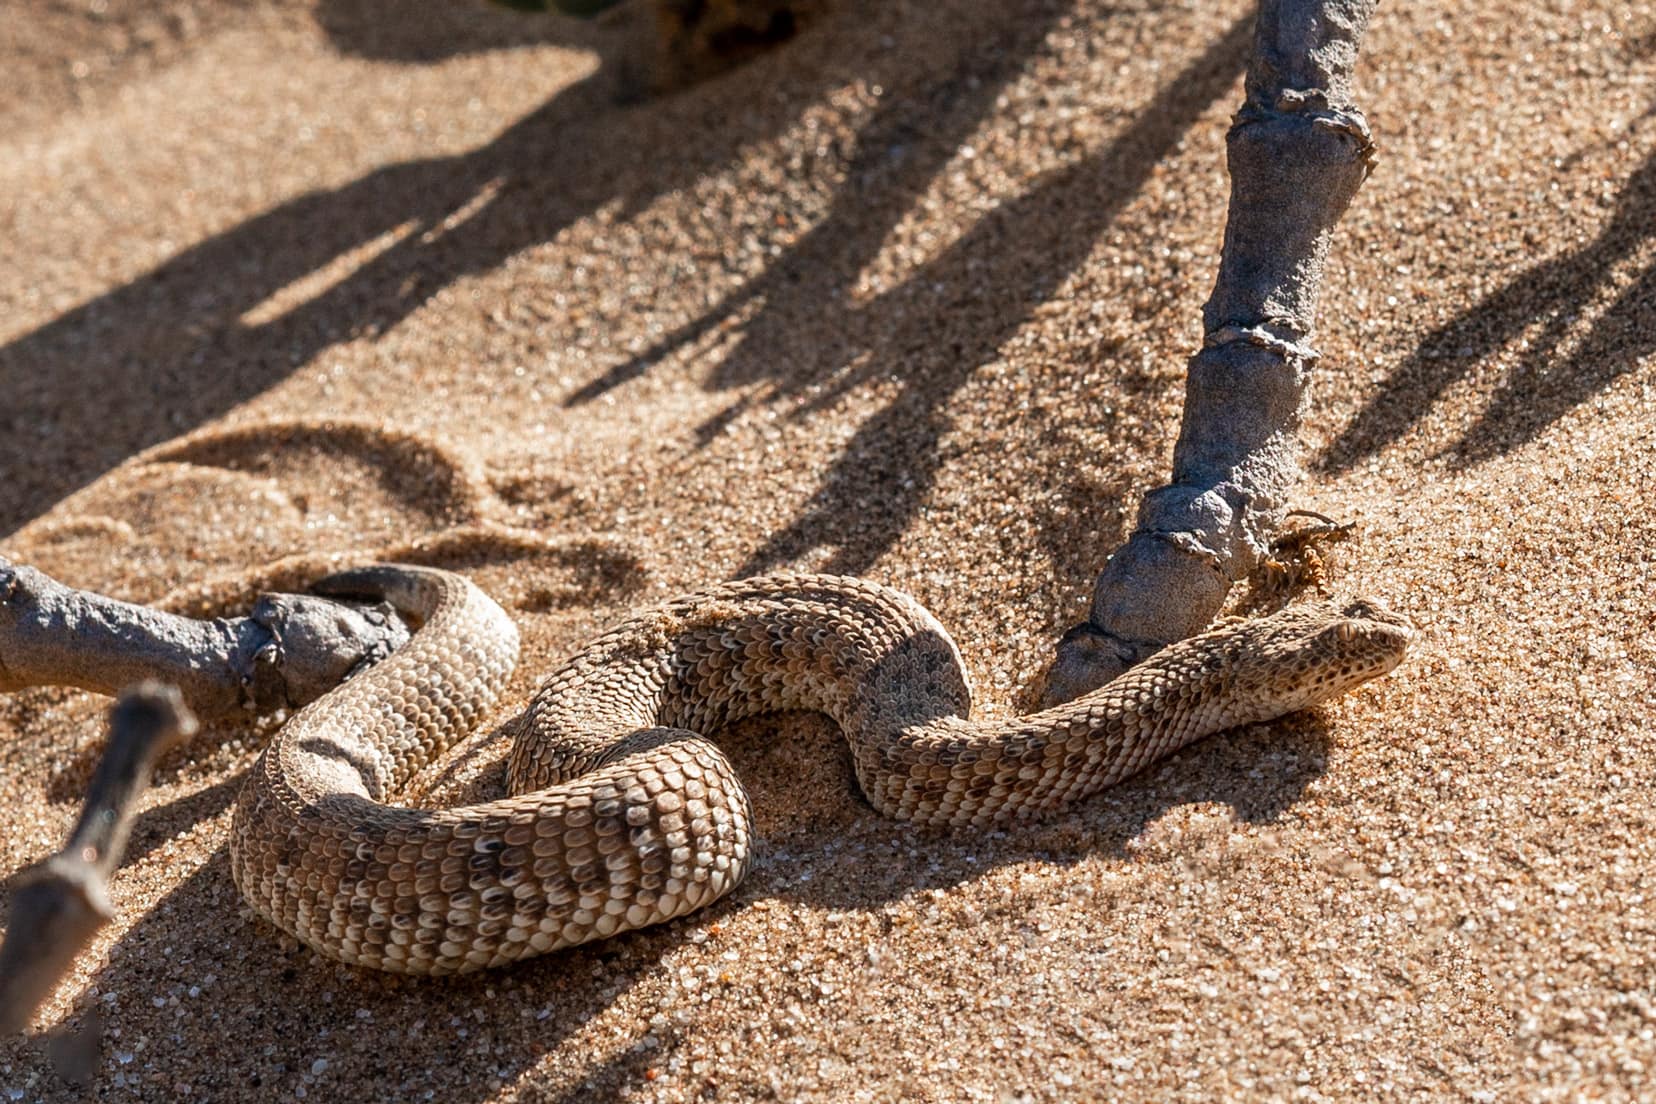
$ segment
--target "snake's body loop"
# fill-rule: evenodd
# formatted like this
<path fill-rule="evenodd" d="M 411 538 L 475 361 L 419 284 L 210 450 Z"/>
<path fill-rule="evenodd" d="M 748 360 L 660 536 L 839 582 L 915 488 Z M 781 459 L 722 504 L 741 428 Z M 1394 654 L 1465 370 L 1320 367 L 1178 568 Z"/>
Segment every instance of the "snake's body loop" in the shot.
<path fill-rule="evenodd" d="M 546 681 L 518 722 L 505 799 L 466 808 L 415 811 L 386 803 L 415 773 L 470 731 L 497 699 L 516 659 L 517 633 L 503 611 L 464 578 L 434 569 L 384 565 L 329 578 L 320 590 L 383 596 L 422 625 L 405 649 L 297 713 L 260 758 L 244 788 L 233 820 L 231 850 L 235 881 L 257 911 L 310 946 L 343 961 L 400 972 L 439 974 L 486 967 L 660 922 L 704 906 L 738 884 L 750 860 L 752 819 L 747 797 L 724 755 L 705 737 L 738 718 L 776 710 L 817 710 L 839 723 L 851 747 L 858 782 L 876 810 L 913 823 L 967 828 L 1048 811 L 1092 794 L 1205 735 L 1323 701 L 1396 665 L 1408 643 L 1407 623 L 1369 603 L 1309 605 L 1220 629 L 1172 646 L 1115 682 L 1072 703 L 1006 722 L 972 722 L 964 667 L 949 635 L 926 610 L 902 592 L 852 577 L 777 575 L 715 586 L 635 617 L 593 642 Z"/>

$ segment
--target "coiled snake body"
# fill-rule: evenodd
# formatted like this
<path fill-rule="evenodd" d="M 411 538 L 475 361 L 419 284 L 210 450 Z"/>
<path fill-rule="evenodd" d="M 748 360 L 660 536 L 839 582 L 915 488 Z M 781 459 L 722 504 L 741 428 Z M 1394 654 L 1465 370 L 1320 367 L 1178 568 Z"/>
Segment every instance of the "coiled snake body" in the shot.
<path fill-rule="evenodd" d="M 1103 688 L 1064 706 L 1001 722 L 968 721 L 970 694 L 956 647 L 935 618 L 902 592 L 851 577 L 780 575 L 719 585 L 633 618 L 593 642 L 547 680 L 517 722 L 505 799 L 465 808 L 420 811 L 387 804 L 417 771 L 470 731 L 496 699 L 516 660 L 517 630 L 497 605 L 463 577 L 432 569 L 390 565 L 333 575 L 317 586 L 324 594 L 382 596 L 420 626 L 404 649 L 295 714 L 257 761 L 234 813 L 230 847 L 234 880 L 257 912 L 312 947 L 342 961 L 403 973 L 444 974 L 492 966 L 682 916 L 732 890 L 749 866 L 752 821 L 747 796 L 726 759 L 706 735 L 739 718 L 774 710 L 819 710 L 838 722 L 851 746 L 857 780 L 877 811 L 918 824 L 969 827 L 1048 811 L 1099 791 L 1196 739 L 1226 728 L 1270 719 L 1327 699 L 1395 667 L 1408 644 L 1408 623 L 1370 603 L 1302 605 L 1259 620 L 1233 623 L 1170 647 Z"/>

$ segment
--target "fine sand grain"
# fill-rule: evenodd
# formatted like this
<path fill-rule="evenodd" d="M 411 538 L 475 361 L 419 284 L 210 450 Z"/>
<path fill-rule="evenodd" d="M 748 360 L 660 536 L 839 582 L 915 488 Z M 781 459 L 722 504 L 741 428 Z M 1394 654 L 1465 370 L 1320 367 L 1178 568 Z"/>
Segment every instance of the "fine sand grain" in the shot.
<path fill-rule="evenodd" d="M 1019 710 L 1142 493 L 1165 472 L 1224 214 L 1223 129 L 1240 96 L 1250 5 L 842 1 L 792 43 L 722 78 L 650 103 L 616 101 L 619 29 L 389 0 L 22 1 L 1 19 L 0 549 L 74 584 L 149 602 L 232 595 L 280 558 L 415 554 L 468 571 L 515 616 L 526 643 L 512 704 L 560 657 L 628 609 L 710 581 L 781 566 L 860 572 L 916 593 L 958 637 L 986 713 Z M 794 716 L 747 723 L 725 741 L 753 790 L 765 843 L 758 869 L 729 901 L 664 927 L 460 981 L 404 982 L 337 967 L 283 941 L 239 907 L 223 846 L 238 779 L 269 734 L 248 727 L 213 730 L 164 762 L 112 889 L 120 914 L 36 1021 L 38 1030 L 107 1021 L 91 1094 L 107 1100 L 776 1100 L 1651 1099 L 1656 1096 L 1656 802 L 1656 634 L 1656 8 L 1642 0 L 1385 4 L 1357 76 L 1383 157 L 1341 228 L 1328 276 L 1302 504 L 1362 524 L 1333 585 L 1386 598 L 1424 628 L 1406 667 L 1325 710 L 1210 740 L 1052 821 L 974 837 L 916 832 L 878 817 L 854 795 L 846 753 L 825 721 Z M 34 862 L 64 837 L 101 744 L 104 701 L 54 689 L 0 700 L 0 874 Z M 418 799 L 447 802 L 498 792 L 507 706 Z M 3 1100 L 74 1100 L 35 1038 L 0 1041 Z"/>

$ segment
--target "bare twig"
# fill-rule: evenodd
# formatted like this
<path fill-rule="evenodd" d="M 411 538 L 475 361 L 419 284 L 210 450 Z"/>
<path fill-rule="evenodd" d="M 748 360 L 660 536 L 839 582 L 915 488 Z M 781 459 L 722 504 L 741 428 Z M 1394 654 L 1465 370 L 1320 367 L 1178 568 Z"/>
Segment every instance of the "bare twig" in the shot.
<path fill-rule="evenodd" d="M 107 694 L 148 679 L 175 684 L 196 714 L 211 719 L 242 712 L 266 713 L 304 705 L 340 683 L 356 666 L 382 658 L 407 639 L 408 630 L 388 607 L 356 606 L 304 595 L 277 594 L 261 596 L 248 618 L 201 621 L 67 587 L 34 569 L 0 558 L 0 693 L 37 685 L 68 685 Z"/>
<path fill-rule="evenodd" d="M 194 733 L 197 724 L 176 688 L 148 682 L 124 694 L 111 713 L 111 744 L 95 772 L 81 816 L 65 848 L 18 877 L 12 899 L 8 929 L 0 954 L 0 1036 L 22 1030 L 93 936 L 114 915 L 105 886 L 124 849 L 134 806 L 148 784 L 153 764 L 162 752 Z"/>
<path fill-rule="evenodd" d="M 1297 430 L 1315 353 L 1310 343 L 1317 297 L 1332 231 L 1372 165 L 1373 149 L 1366 121 L 1351 99 L 1351 75 L 1362 36 L 1377 0 L 1261 0 L 1244 102 L 1227 137 L 1232 190 L 1219 274 L 1204 313 L 1205 345 L 1189 362 L 1182 429 L 1175 447 L 1172 482 L 1145 495 L 1134 534 L 1110 559 L 1096 581 L 1088 620 L 1065 633 L 1048 677 L 1047 703 L 1067 700 L 1102 684 L 1160 648 L 1202 630 L 1219 612 L 1233 583 L 1245 579 L 1266 552 L 1299 474 Z"/>

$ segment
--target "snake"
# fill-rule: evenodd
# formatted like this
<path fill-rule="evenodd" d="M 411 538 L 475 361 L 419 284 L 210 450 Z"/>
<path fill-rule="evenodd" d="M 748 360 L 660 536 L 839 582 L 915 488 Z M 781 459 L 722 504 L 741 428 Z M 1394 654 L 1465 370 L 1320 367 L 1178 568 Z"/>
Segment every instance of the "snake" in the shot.
<path fill-rule="evenodd" d="M 313 588 L 328 597 L 385 600 L 416 628 L 404 646 L 293 714 L 258 757 L 237 798 L 228 844 L 234 881 L 254 912 L 322 955 L 351 964 L 403 974 L 444 975 L 492 967 L 683 917 L 733 891 L 755 860 L 754 818 L 748 794 L 712 737 L 736 720 L 767 712 L 806 710 L 826 714 L 845 734 L 857 783 L 875 811 L 911 824 L 966 832 L 1051 813 L 1107 788 L 1202 737 L 1322 703 L 1397 666 L 1410 642 L 1411 624 L 1372 599 L 1303 601 L 1264 617 L 1228 621 L 1164 649 L 1097 690 L 1057 707 L 1006 719 L 970 719 L 972 693 L 961 655 L 945 628 L 914 597 L 864 578 L 783 573 L 718 584 L 633 615 L 593 640 L 549 676 L 502 732 L 510 736 L 506 797 L 456 808 L 410 808 L 395 801 L 420 771 L 473 731 L 494 708 L 515 665 L 519 635 L 509 615 L 466 577 L 436 568 L 383 564 L 332 574 Z"/>

